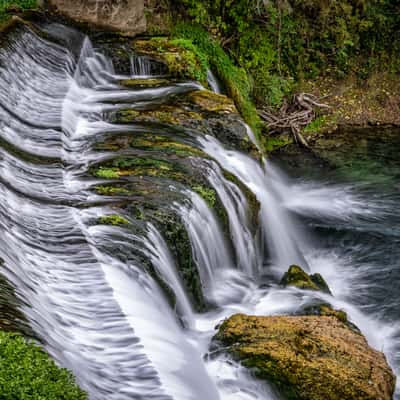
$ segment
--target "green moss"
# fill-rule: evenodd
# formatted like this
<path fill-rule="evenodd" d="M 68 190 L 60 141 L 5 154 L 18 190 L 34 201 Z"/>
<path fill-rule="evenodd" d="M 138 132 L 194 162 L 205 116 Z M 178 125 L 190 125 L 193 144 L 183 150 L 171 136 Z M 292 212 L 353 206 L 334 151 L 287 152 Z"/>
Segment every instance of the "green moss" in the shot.
<path fill-rule="evenodd" d="M 289 269 L 284 275 L 280 283 L 283 286 L 294 286 L 301 289 L 310 290 L 322 291 L 330 294 L 329 288 L 325 281 L 320 274 L 309 275 L 300 267 L 296 265 L 291 265 Z"/>
<path fill-rule="evenodd" d="M 171 139 L 167 137 L 153 134 L 148 134 L 133 138 L 130 143 L 131 147 L 144 150 L 160 151 L 164 152 L 168 154 L 175 154 L 179 156 L 184 157 L 195 156 L 206 157 L 204 152 L 194 147 Z"/>
<path fill-rule="evenodd" d="M 214 189 L 200 185 L 196 185 L 191 188 L 195 191 L 195 192 L 199 194 L 206 202 L 210 208 L 214 209 L 217 202 L 217 195 Z"/>
<path fill-rule="evenodd" d="M 119 172 L 117 168 L 110 168 L 100 167 L 92 173 L 96 176 L 100 178 L 110 179 L 114 179 L 119 178 Z"/>
<path fill-rule="evenodd" d="M 256 376 L 274 384 L 283 394 L 285 399 L 296 400 L 339 400 L 346 399 L 359 400 L 392 399 L 395 382 L 395 378 L 383 354 L 369 347 L 365 338 L 342 322 L 338 316 L 280 316 L 262 317 L 237 314 L 232 316 L 221 325 L 215 338 L 223 344 L 223 348 L 241 361 L 244 366 L 252 369 Z"/>
<path fill-rule="evenodd" d="M 150 122 L 167 124 L 172 125 L 183 125 L 186 123 L 203 119 L 202 115 L 196 112 L 187 110 L 183 106 L 163 105 L 154 110 L 139 111 L 128 109 L 119 110 L 115 115 L 116 122 L 121 123 L 144 122 Z"/>
<path fill-rule="evenodd" d="M 196 80 L 207 86 L 207 77 L 208 65 L 207 60 L 201 52 L 195 47 L 191 41 L 184 38 L 179 38 L 171 40 L 165 37 L 155 37 L 147 40 L 138 40 L 134 42 L 134 47 L 135 51 L 142 55 L 146 55 L 164 62 L 167 66 L 170 74 L 175 77 Z"/>
<path fill-rule="evenodd" d="M 225 88 L 228 94 L 235 102 L 236 106 L 246 122 L 253 130 L 258 138 L 259 136 L 261 123 L 256 109 L 251 100 L 251 84 L 245 70 L 236 66 L 218 43 L 210 37 L 208 33 L 198 25 L 184 23 L 180 23 L 175 27 L 174 36 L 188 40 L 197 48 L 197 53 L 202 54 L 202 58 L 207 60 L 208 64 L 215 73 Z"/>
<path fill-rule="evenodd" d="M 115 159 L 105 162 L 103 165 L 91 168 L 91 173 L 95 176 L 103 178 L 110 179 L 129 177 L 141 177 L 145 176 L 165 178 L 178 181 L 185 184 L 188 182 L 189 178 L 186 171 L 183 166 L 176 162 L 172 163 L 168 161 L 152 158 L 135 156 L 133 157 L 116 157 Z M 104 189 L 101 189 L 104 193 Z"/>
<path fill-rule="evenodd" d="M 320 116 L 315 119 L 305 127 L 302 131 L 305 134 L 312 134 L 324 132 L 328 130 L 334 130 L 337 126 L 337 121 L 338 117 L 335 115 L 324 115 Z"/>
<path fill-rule="evenodd" d="M 96 192 L 101 195 L 109 196 L 118 195 L 128 195 L 132 193 L 128 190 L 122 187 L 114 186 L 99 185 L 95 187 Z"/>
<path fill-rule="evenodd" d="M 98 219 L 98 223 L 104 225 L 125 225 L 129 224 L 129 221 L 125 218 L 119 215 L 115 214 L 111 215 L 109 215 L 103 216 Z"/>
<path fill-rule="evenodd" d="M 120 83 L 122 85 L 130 88 L 133 87 L 133 88 L 138 87 L 153 87 L 165 85 L 169 84 L 170 82 L 169 80 L 165 79 L 148 78 L 146 79 L 129 79 L 121 80 Z"/>
<path fill-rule="evenodd" d="M 205 310 L 206 306 L 205 300 L 203 294 L 201 281 L 196 264 L 193 258 L 191 243 L 187 232 L 184 225 L 178 216 L 172 214 L 168 211 L 157 210 L 153 217 L 159 226 L 162 233 L 175 259 L 177 260 L 178 270 L 180 276 L 194 305 L 195 309 L 200 312 Z"/>
<path fill-rule="evenodd" d="M 75 383 L 72 374 L 65 369 L 58 368 L 48 355 L 36 345 L 27 341 L 22 337 L 18 335 L 10 333 L 0 332 L 0 396 L 2 400 L 54 400 L 58 399 L 71 400 L 86 400 L 87 396 Z"/>

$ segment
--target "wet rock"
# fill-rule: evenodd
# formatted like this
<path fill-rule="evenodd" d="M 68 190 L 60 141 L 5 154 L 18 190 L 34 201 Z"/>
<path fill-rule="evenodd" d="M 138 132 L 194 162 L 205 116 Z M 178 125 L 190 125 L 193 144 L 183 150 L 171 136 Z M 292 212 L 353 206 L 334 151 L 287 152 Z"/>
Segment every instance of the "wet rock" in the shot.
<path fill-rule="evenodd" d="M 48 0 L 48 3 L 53 6 L 61 13 L 78 22 L 92 24 L 99 27 L 116 31 L 128 36 L 133 36 L 145 32 L 146 28 L 145 10 L 144 5 L 144 0 L 104 0 L 100 1 L 80 0 Z"/>
<path fill-rule="evenodd" d="M 215 339 L 246 367 L 252 368 L 258 377 L 273 382 L 288 400 L 387 400 L 392 399 L 395 385 L 395 378 L 383 354 L 371 348 L 364 337 L 350 328 L 336 316 L 282 316 L 262 317 L 237 314 L 223 322 Z"/>
<path fill-rule="evenodd" d="M 133 44 L 133 49 L 138 55 L 148 57 L 164 64 L 168 67 L 168 72 L 171 77 L 182 79 L 194 80 L 199 82 L 206 86 L 208 85 L 207 76 L 208 66 L 200 55 L 197 53 L 195 48 L 186 41 L 175 39 L 170 39 L 163 37 L 156 37 L 146 40 L 135 40 Z"/>
<path fill-rule="evenodd" d="M 292 286 L 302 289 L 320 291 L 331 294 L 330 290 L 327 284 L 321 275 L 317 273 L 309 275 L 300 267 L 296 265 L 291 265 L 289 269 L 284 275 L 280 283 L 283 287 Z"/>

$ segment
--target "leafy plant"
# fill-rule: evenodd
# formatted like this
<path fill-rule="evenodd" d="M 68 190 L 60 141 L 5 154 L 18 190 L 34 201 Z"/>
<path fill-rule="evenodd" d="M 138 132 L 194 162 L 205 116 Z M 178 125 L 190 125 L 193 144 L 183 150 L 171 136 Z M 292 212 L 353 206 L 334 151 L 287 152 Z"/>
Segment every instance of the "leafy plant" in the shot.
<path fill-rule="evenodd" d="M 57 367 L 53 360 L 39 347 L 33 343 L 27 341 L 21 336 L 12 333 L 0 332 L 0 398 L 3 400 L 86 400 L 87 396 L 75 383 L 74 379 L 71 373 L 65 369 Z"/>

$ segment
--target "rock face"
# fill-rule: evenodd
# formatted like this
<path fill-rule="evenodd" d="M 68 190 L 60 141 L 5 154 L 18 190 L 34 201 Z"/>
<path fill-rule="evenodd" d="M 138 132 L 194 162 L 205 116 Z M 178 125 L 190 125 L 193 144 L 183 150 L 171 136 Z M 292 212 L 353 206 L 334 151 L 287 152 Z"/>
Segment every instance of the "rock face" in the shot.
<path fill-rule="evenodd" d="M 369 347 L 365 338 L 352 330 L 337 318 L 329 316 L 285 316 L 261 317 L 238 314 L 232 316 L 222 324 L 216 338 L 225 346 L 229 346 L 229 351 L 246 366 L 254 369 L 257 376 L 273 382 L 288 400 L 392 400 L 395 384 L 395 378 L 383 354 Z"/>
<path fill-rule="evenodd" d="M 76 21 L 96 25 L 99 27 L 114 30 L 128 36 L 133 36 L 137 34 L 142 33 L 146 30 L 146 22 L 144 4 L 144 0 L 48 0 L 49 5 L 54 6 L 59 12 Z"/>

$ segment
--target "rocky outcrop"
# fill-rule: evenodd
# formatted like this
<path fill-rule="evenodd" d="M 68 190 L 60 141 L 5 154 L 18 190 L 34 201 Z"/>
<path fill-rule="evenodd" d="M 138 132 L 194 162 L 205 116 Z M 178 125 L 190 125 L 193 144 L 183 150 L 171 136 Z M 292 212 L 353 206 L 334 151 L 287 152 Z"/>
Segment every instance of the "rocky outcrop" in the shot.
<path fill-rule="evenodd" d="M 257 376 L 274 383 L 288 400 L 392 400 L 395 384 L 395 378 L 383 354 L 371 348 L 364 337 L 350 328 L 339 319 L 333 316 L 283 316 L 261 317 L 238 314 L 231 317 L 222 324 L 216 338 L 220 342 L 224 345 L 233 356 L 240 360 L 244 366 L 254 369 Z"/>
<path fill-rule="evenodd" d="M 296 265 L 291 265 L 289 269 L 284 275 L 280 283 L 283 287 L 292 286 L 302 289 L 321 291 L 327 293 L 331 293 L 329 288 L 323 277 L 318 273 L 313 274 L 309 275 L 300 267 Z"/>
<path fill-rule="evenodd" d="M 61 13 L 78 22 L 85 23 L 112 30 L 117 31 L 124 35 L 133 36 L 142 33 L 146 31 L 146 22 L 144 4 L 144 0 L 52 0 L 48 0 L 48 4 L 56 8 Z"/>

